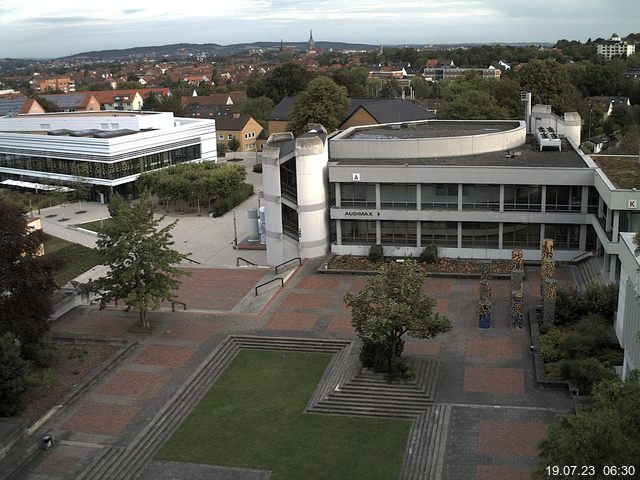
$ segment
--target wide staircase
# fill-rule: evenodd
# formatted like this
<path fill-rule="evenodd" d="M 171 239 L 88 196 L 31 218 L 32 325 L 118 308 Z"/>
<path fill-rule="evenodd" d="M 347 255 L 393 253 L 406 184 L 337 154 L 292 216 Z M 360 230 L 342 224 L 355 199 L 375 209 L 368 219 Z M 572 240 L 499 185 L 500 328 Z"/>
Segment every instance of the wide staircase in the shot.
<path fill-rule="evenodd" d="M 388 383 L 383 376 L 361 369 L 355 344 L 347 340 L 237 335 L 229 335 L 202 363 L 127 447 L 111 446 L 104 448 L 99 456 L 83 470 L 77 478 L 84 480 L 122 480 L 138 477 L 156 452 L 169 438 L 206 393 L 241 349 L 317 352 L 332 354 L 332 358 L 309 402 L 306 412 L 313 413 L 413 418 L 400 480 L 420 479 L 437 480 L 441 478 L 451 406 L 434 404 L 441 368 L 437 361 L 419 361 L 415 363 L 416 378 L 409 382 Z"/>
<path fill-rule="evenodd" d="M 585 289 L 591 285 L 598 285 L 605 284 L 606 280 L 601 269 L 602 261 L 602 257 L 592 257 L 580 262 L 577 266 L 577 272 L 580 278 L 581 289 Z"/>

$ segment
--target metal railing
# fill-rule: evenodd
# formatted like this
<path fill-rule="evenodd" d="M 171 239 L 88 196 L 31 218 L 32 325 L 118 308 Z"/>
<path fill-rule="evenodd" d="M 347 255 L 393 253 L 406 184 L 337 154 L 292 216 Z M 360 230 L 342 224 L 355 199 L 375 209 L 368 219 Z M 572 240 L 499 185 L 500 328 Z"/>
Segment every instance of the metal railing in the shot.
<path fill-rule="evenodd" d="M 283 266 L 293 261 L 298 261 L 300 266 L 302 264 L 301 257 L 295 257 L 293 258 L 288 260 L 280 264 L 275 267 L 275 273 L 278 274 L 278 269 Z"/>
<path fill-rule="evenodd" d="M 569 260 L 570 265 L 571 264 L 576 264 L 584 260 L 593 256 L 593 252 L 591 251 L 586 251 L 576 256 Z"/>
<path fill-rule="evenodd" d="M 183 260 L 184 259 L 192 263 L 199 264 L 201 264 L 201 262 L 199 262 L 190 258 L 187 256 L 183 256 Z"/>
<path fill-rule="evenodd" d="M 242 257 L 237 257 L 236 260 L 236 266 L 241 266 L 239 265 L 240 261 L 242 261 L 246 262 L 246 264 L 257 266 L 255 265 L 258 265 Z"/>
<path fill-rule="evenodd" d="M 284 279 L 281 277 L 277 277 L 275 278 L 270 280 L 259 285 L 258 285 L 254 288 L 255 294 L 255 296 L 258 296 L 258 289 L 271 283 L 279 280 L 281 283 L 281 285 L 279 286 L 283 287 L 284 285 Z"/>
<path fill-rule="evenodd" d="M 176 311 L 175 306 L 175 304 L 179 304 L 183 306 L 183 310 L 187 311 L 187 307 L 186 303 L 178 301 L 173 301 L 171 302 L 172 312 L 174 312 Z"/>

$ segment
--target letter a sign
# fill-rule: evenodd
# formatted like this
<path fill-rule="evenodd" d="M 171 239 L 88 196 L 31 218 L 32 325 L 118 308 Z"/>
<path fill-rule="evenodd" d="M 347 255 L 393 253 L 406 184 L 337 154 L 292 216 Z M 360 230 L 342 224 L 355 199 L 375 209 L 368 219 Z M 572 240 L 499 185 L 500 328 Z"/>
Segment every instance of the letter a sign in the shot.
<path fill-rule="evenodd" d="M 357 181 L 359 182 L 361 180 L 360 175 L 360 173 L 353 173 L 352 176 L 352 181 L 356 182 Z"/>

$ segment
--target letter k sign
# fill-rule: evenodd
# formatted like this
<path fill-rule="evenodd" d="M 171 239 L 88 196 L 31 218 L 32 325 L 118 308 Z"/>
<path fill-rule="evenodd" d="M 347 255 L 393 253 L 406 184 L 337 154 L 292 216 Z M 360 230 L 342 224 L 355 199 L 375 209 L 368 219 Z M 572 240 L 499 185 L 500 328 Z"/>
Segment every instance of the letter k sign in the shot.
<path fill-rule="evenodd" d="M 637 207 L 638 201 L 635 199 L 629 199 L 628 202 L 628 208 L 631 209 L 635 209 L 639 207 Z"/>

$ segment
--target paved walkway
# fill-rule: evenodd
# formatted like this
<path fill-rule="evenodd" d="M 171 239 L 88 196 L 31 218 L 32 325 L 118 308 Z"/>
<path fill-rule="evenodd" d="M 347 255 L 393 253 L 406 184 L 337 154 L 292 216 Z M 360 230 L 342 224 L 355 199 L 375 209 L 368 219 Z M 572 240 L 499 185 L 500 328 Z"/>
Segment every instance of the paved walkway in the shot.
<path fill-rule="evenodd" d="M 23 478 L 44 479 L 72 479 L 106 446 L 127 446 L 221 340 L 232 333 L 351 339 L 355 336 L 342 297 L 346 292 L 360 289 L 366 281 L 365 277 L 315 274 L 319 260 L 306 263 L 260 312 L 252 314 L 235 313 L 233 307 L 265 271 L 248 269 L 219 269 L 199 272 L 203 277 L 192 277 L 193 286 L 185 288 L 185 294 L 202 303 L 199 312 L 154 312 L 150 317 L 159 323 L 153 334 L 131 333 L 130 328 L 137 323 L 137 315 L 114 309 L 99 311 L 94 307 L 79 307 L 52 326 L 55 333 L 126 338 L 138 342 L 137 347 L 114 368 L 101 377 L 81 398 L 57 412 L 42 429 L 54 431 L 59 441 L 54 448 L 28 465 Z M 528 477 L 535 463 L 537 442 L 546 435 L 547 426 L 573 407 L 567 393 L 538 389 L 535 385 L 528 330 L 512 330 L 508 318 L 508 280 L 493 280 L 494 322 L 490 330 L 478 330 L 475 315 L 479 293 L 479 280 L 429 278 L 424 289 L 437 299 L 437 310 L 451 318 L 455 327 L 447 334 L 432 340 L 407 339 L 405 353 L 421 358 L 440 360 L 443 371 L 437 402 L 452 406 L 444 457 L 443 478 L 448 480 L 491 479 L 523 479 Z M 527 307 L 538 301 L 539 269 L 528 267 L 525 285 Z M 0 464 L 0 478 L 19 452 L 29 446 L 26 442 Z M 217 294 L 216 288 L 226 283 L 239 285 L 235 293 Z M 569 283 L 571 277 L 561 266 L 558 278 Z M 199 278 L 203 278 L 201 291 L 196 292 Z"/>

